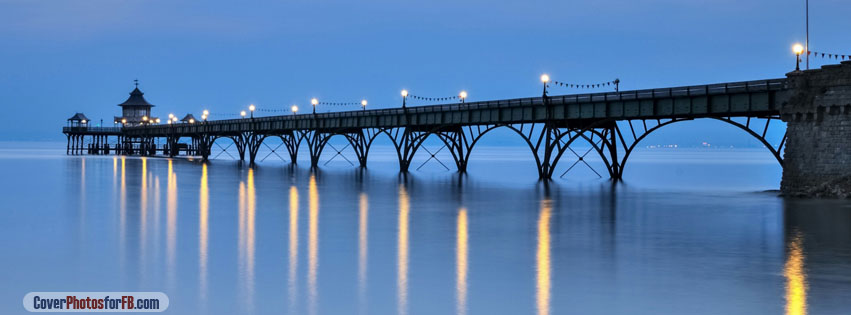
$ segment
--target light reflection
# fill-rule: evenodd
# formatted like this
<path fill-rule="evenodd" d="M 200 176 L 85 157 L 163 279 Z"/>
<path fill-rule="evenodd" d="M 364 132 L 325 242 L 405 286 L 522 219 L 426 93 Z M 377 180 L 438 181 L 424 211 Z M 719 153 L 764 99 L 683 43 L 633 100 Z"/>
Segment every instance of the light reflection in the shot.
<path fill-rule="evenodd" d="M 552 205 L 551 200 L 546 199 L 541 202 L 541 206 L 538 223 L 538 231 L 536 259 L 536 306 L 538 315 L 545 315 L 549 314 L 550 308 L 551 273 L 550 240 L 550 221 Z"/>
<path fill-rule="evenodd" d="M 317 284 L 318 270 L 318 219 L 319 205 L 318 190 L 315 175 L 311 174 L 309 182 L 309 210 L 308 243 L 308 284 L 309 314 L 317 314 L 318 292 Z"/>
<path fill-rule="evenodd" d="M 209 199 L 208 176 L 208 170 L 207 165 L 205 162 L 202 166 L 202 170 L 199 194 L 199 295 L 203 303 L 206 300 L 207 294 L 207 272 L 208 250 Z"/>
<path fill-rule="evenodd" d="M 254 176 L 253 169 L 249 168 L 246 181 L 241 181 L 239 188 L 239 252 L 242 287 L 241 289 L 244 296 L 246 311 L 249 313 L 253 311 L 254 280 L 254 230 L 255 208 L 255 199 Z"/>
<path fill-rule="evenodd" d="M 360 314 L 366 314 L 366 299 L 367 277 L 368 240 L 368 199 L 366 193 L 361 192 L 359 196 L 359 213 L 358 236 L 358 269 L 359 291 L 359 296 Z"/>
<path fill-rule="evenodd" d="M 174 288 L 175 277 L 176 273 L 176 257 L 175 255 L 177 234 L 176 233 L 177 227 L 176 223 L 177 199 L 177 177 L 173 170 L 172 160 L 169 160 L 168 164 L 167 187 L 167 229 L 166 242 L 167 270 L 169 286 L 170 288 Z M 202 176 L 202 191 L 203 189 L 204 180 Z M 203 174 L 207 174 L 205 170 Z"/>
<path fill-rule="evenodd" d="M 121 158 L 121 174 L 120 179 L 119 202 L 119 257 L 122 275 L 126 274 L 124 269 L 126 262 L 126 211 L 126 160 L 123 155 Z"/>
<path fill-rule="evenodd" d="M 297 297 L 296 276 L 298 256 L 298 210 L 299 204 L 297 187 L 291 185 L 289 192 L 289 260 L 288 288 L 290 313 L 295 315 Z"/>
<path fill-rule="evenodd" d="M 805 315 L 807 312 L 807 284 L 806 275 L 804 267 L 805 261 L 805 255 L 803 249 L 803 236 L 799 233 L 795 233 L 788 244 L 788 256 L 784 271 L 784 276 L 786 279 L 786 315 Z"/>
<path fill-rule="evenodd" d="M 398 195 L 399 201 L 397 250 L 398 254 L 397 269 L 397 313 L 401 315 L 407 314 L 407 298 L 408 276 L 408 268 L 409 222 L 409 197 L 404 186 L 400 184 Z"/>
<path fill-rule="evenodd" d="M 247 245 L 247 265 L 246 274 L 248 282 L 247 283 L 249 295 L 249 305 L 253 307 L 254 284 L 255 250 L 255 224 L 256 202 L 256 196 L 254 178 L 254 170 L 249 167 L 247 178 Z"/>
<path fill-rule="evenodd" d="M 154 254 L 155 260 L 159 258 L 161 244 L 160 239 L 161 236 L 160 229 L 161 204 L 161 193 L 160 180 L 159 175 L 153 175 L 153 186 L 154 190 L 153 195 L 154 199 L 153 204 L 154 205 L 152 223 L 153 221 L 153 232 L 152 234 L 154 239 L 152 243 L 154 247 L 152 251 Z"/>
<path fill-rule="evenodd" d="M 457 298 L 456 313 L 460 315 L 466 314 L 467 282 L 468 260 L 468 235 L 467 210 L 462 207 L 458 213 L 456 235 L 456 290 Z"/>
<path fill-rule="evenodd" d="M 139 218 L 140 224 L 140 235 L 139 239 L 140 245 L 139 251 L 142 263 L 139 264 L 142 279 L 145 279 L 145 266 L 146 268 L 145 258 L 147 251 L 146 247 L 147 221 L 148 194 L 147 165 L 147 158 L 143 157 L 141 158 L 142 166 L 140 200 L 140 214 Z"/>

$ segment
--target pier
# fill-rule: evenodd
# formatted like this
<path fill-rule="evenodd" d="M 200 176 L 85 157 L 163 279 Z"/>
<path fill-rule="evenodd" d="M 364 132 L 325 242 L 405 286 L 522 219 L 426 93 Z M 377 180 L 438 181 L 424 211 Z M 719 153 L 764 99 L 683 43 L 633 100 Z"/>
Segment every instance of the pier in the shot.
<path fill-rule="evenodd" d="M 786 181 L 791 157 L 794 169 L 794 177 L 820 176 L 818 170 L 809 171 L 806 160 L 814 157 L 795 153 L 798 149 L 787 146 L 814 143 L 812 139 L 802 139 L 806 132 L 826 123 L 851 124 L 851 61 L 818 69 L 790 72 L 784 78 L 690 86 L 586 94 L 550 95 L 545 87 L 541 96 L 535 97 L 398 108 L 258 117 L 165 124 L 149 123 L 117 128 L 66 127 L 63 131 L 69 138 L 69 153 L 162 155 L 166 156 L 193 155 L 205 160 L 209 158 L 213 144 L 217 141 L 231 141 L 239 153 L 239 159 L 254 163 L 261 145 L 268 138 L 281 138 L 293 164 L 300 149 L 309 150 L 310 167 L 318 167 L 319 158 L 331 137 L 344 137 L 354 150 L 361 167 L 365 167 L 373 141 L 379 137 L 388 137 L 395 147 L 401 172 L 407 172 L 414 156 L 428 137 L 437 137 L 449 149 L 458 172 L 466 172 L 470 155 L 476 144 L 486 133 L 499 128 L 511 130 L 525 141 L 536 164 L 539 177 L 546 180 L 553 177 L 555 168 L 572 143 L 586 141 L 601 158 L 611 179 L 619 180 L 632 152 L 645 137 L 663 127 L 677 122 L 699 119 L 714 119 L 735 126 L 762 143 L 784 169 L 784 187 L 798 187 Z M 773 143 L 765 139 L 769 125 L 782 121 L 788 122 L 788 131 L 779 142 Z M 851 169 L 844 160 L 832 163 L 827 175 L 831 180 L 851 174 Z M 842 152 L 851 152 L 851 141 L 834 141 Z M 851 130 L 836 127 L 836 137 L 851 139 Z M 107 145 L 109 137 L 116 137 L 113 146 Z M 822 152 L 826 148 L 813 148 L 811 152 Z M 164 144 L 157 146 L 155 139 L 162 139 Z"/>

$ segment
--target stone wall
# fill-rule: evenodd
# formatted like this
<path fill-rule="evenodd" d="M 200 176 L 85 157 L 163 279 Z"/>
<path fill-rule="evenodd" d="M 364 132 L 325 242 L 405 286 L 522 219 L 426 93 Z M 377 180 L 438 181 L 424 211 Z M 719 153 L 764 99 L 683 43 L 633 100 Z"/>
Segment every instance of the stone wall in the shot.
<path fill-rule="evenodd" d="M 820 69 L 797 71 L 787 74 L 789 87 L 787 97 L 781 109 L 781 117 L 787 124 L 787 140 L 784 153 L 784 166 L 781 190 L 784 195 L 791 196 L 818 197 L 851 197 L 851 60 L 837 65 L 824 66 Z"/>

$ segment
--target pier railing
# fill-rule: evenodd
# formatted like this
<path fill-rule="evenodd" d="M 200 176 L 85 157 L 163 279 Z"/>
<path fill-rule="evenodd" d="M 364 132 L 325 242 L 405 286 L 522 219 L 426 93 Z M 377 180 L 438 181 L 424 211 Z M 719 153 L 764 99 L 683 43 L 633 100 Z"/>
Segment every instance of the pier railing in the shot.
<path fill-rule="evenodd" d="M 125 127 L 122 132 L 131 136 L 156 136 L 204 134 L 235 134 L 246 131 L 265 132 L 312 129 L 379 128 L 407 126 L 496 124 L 541 122 L 548 119 L 543 97 L 533 97 L 410 107 L 309 114 L 269 116 L 183 123 Z M 618 120 L 681 117 L 709 117 L 758 116 L 779 112 L 779 106 L 774 97 L 775 93 L 786 89 L 786 79 L 763 80 L 614 92 L 547 96 L 547 103 L 552 106 L 552 118 L 557 120 L 610 119 Z"/>
<path fill-rule="evenodd" d="M 83 126 L 79 126 L 67 127 L 67 126 L 62 128 L 63 133 L 75 133 L 98 134 L 120 134 L 122 130 L 122 127 L 103 127 Z"/>

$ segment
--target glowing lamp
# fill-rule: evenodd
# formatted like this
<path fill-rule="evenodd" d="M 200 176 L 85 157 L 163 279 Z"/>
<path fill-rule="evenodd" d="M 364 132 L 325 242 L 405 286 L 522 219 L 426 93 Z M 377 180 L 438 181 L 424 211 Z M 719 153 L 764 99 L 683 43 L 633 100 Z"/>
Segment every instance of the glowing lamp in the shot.
<path fill-rule="evenodd" d="M 796 55 L 800 56 L 803 52 L 804 48 L 801 44 L 795 44 L 793 47 L 793 51 Z"/>

